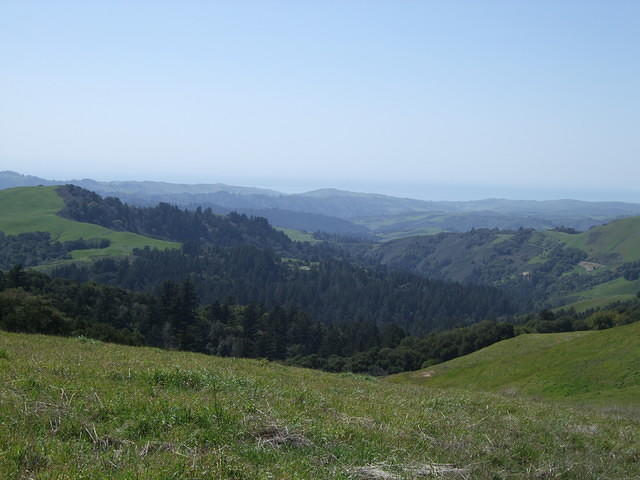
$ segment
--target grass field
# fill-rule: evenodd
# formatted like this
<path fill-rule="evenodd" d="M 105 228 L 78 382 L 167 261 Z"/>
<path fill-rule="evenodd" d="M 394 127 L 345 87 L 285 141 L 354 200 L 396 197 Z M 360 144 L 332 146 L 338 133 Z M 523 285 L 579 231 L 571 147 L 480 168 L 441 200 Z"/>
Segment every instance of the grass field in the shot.
<path fill-rule="evenodd" d="M 281 366 L 273 363 L 105 344 L 89 340 L 0 333 L 0 479 L 22 479 L 364 479 L 443 478 L 460 479 L 627 479 L 640 477 L 640 423 L 629 410 L 597 411 L 484 393 L 447 390 Z"/>
<path fill-rule="evenodd" d="M 432 387 L 461 388 L 485 391 L 522 394 L 533 397 L 604 406 L 609 405 L 630 405 L 640 410 L 640 322 L 628 325 L 600 331 L 523 335 L 500 342 L 468 355 L 416 372 L 403 373 L 388 378 L 390 382 L 420 384 Z"/>
<path fill-rule="evenodd" d="M 282 227 L 274 227 L 276 230 L 280 230 L 288 236 L 290 240 L 298 242 L 304 242 L 315 243 L 319 242 L 313 235 L 307 232 L 302 231 L 294 229 Z"/>
<path fill-rule="evenodd" d="M 179 244 L 155 239 L 127 232 L 117 232 L 98 225 L 74 221 L 60 217 L 56 214 L 64 207 L 64 202 L 57 194 L 54 187 L 26 187 L 0 190 L 0 230 L 9 235 L 38 231 L 49 232 L 54 240 L 61 241 L 75 240 L 81 238 L 87 239 L 102 238 L 110 240 L 111 244 L 108 248 L 100 249 L 77 250 L 70 253 L 74 261 L 103 256 L 114 256 L 131 254 L 134 248 L 142 248 L 146 246 L 159 249 L 178 248 Z"/>

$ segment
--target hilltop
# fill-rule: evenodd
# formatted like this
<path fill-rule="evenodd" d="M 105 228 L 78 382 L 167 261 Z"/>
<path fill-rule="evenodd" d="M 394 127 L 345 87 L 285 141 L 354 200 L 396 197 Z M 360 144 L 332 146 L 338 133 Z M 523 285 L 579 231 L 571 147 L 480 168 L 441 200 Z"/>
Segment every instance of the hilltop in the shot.
<path fill-rule="evenodd" d="M 504 393 L 510 395 L 519 394 L 540 398 L 603 405 L 632 405 L 636 407 L 640 392 L 640 321 L 632 324 L 599 331 L 539 334 L 527 334 L 502 341 L 468 355 L 417 371 L 399 374 L 388 378 L 389 382 L 417 384 L 435 388 L 440 387 Z"/>
<path fill-rule="evenodd" d="M 610 414 L 488 394 L 444 390 L 412 385 L 396 385 L 366 377 L 330 374 L 260 361 L 217 357 L 148 348 L 117 346 L 89 340 L 0 333 L 0 414 L 6 421 L 0 423 L 0 476 L 9 480 L 21 478 L 104 478 L 121 479 L 208 478 L 262 479 L 275 478 L 320 479 L 380 479 L 423 478 L 526 479 L 534 475 L 570 479 L 634 478 L 640 474 L 640 423 L 623 412 Z"/>

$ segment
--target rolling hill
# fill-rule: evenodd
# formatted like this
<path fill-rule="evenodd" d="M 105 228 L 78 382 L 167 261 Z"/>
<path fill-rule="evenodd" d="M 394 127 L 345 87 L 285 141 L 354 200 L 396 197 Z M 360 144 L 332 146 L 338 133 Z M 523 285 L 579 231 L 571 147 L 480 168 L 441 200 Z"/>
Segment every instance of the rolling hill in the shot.
<path fill-rule="evenodd" d="M 571 234 L 549 231 L 544 234 L 566 245 L 586 251 L 591 261 L 613 265 L 640 260 L 640 217 L 632 217 L 613 221 L 605 225 L 592 228 L 585 232 L 577 234 Z"/>
<path fill-rule="evenodd" d="M 441 387 L 496 392 L 513 395 L 517 393 L 540 398 L 604 405 L 636 405 L 640 396 L 640 321 L 632 324 L 599 331 L 541 334 L 527 334 L 499 342 L 476 352 L 419 371 L 399 374 L 388 378 L 389 382 L 419 384 L 431 387 Z"/>
<path fill-rule="evenodd" d="M 638 281 L 623 278 L 625 270 L 640 259 L 640 216 L 616 220 L 581 233 L 567 233 L 560 231 L 540 231 L 526 230 L 506 231 L 483 229 L 462 233 L 442 233 L 435 235 L 409 237 L 375 245 L 366 255 L 372 262 L 379 262 L 393 268 L 433 278 L 498 286 L 534 297 L 540 307 L 574 304 L 579 308 L 588 308 L 610 300 L 628 299 L 640 290 Z"/>
<path fill-rule="evenodd" d="M 0 477 L 10 480 L 22 478 L 161 479 L 169 478 L 263 480 L 272 478 L 365 480 L 422 478 L 489 479 L 563 478 L 568 479 L 637 478 L 640 474 L 640 422 L 628 411 L 620 410 L 613 414 L 479 392 L 464 392 L 390 383 L 360 376 L 330 374 L 257 360 L 245 360 L 147 348 L 118 346 L 80 338 L 70 339 L 0 332 Z"/>
<path fill-rule="evenodd" d="M 430 234 L 444 231 L 465 232 L 475 228 L 495 228 L 508 229 L 529 228 L 544 229 L 562 226 L 583 230 L 621 217 L 640 215 L 640 204 L 617 202 L 589 202 L 573 200 L 532 201 L 524 200 L 489 199 L 473 201 L 429 201 L 371 193 L 363 193 L 327 188 L 296 194 L 287 194 L 267 189 L 216 184 L 190 185 L 148 181 L 128 181 L 102 182 L 89 179 L 56 181 L 5 171 L 0 173 L 0 189 L 17 186 L 73 184 L 109 196 L 115 196 L 133 205 L 154 205 L 161 201 L 192 209 L 209 207 L 220 214 L 235 210 L 259 215 L 269 219 L 272 224 L 281 227 L 359 236 L 374 235 L 386 240 L 420 234 Z"/>
<path fill-rule="evenodd" d="M 110 241 L 110 246 L 100 249 L 86 249 L 71 251 L 72 260 L 80 260 L 99 257 L 128 255 L 132 253 L 135 248 L 143 248 L 147 246 L 160 249 L 179 248 L 179 243 L 160 240 L 128 232 L 116 231 L 97 225 L 72 220 L 60 217 L 57 213 L 65 207 L 63 199 L 57 194 L 55 186 L 44 186 L 40 187 L 22 187 L 0 190 L 0 231 L 8 235 L 16 235 L 29 232 L 46 232 L 50 234 L 53 241 L 64 242 L 81 239 L 105 239 Z"/>

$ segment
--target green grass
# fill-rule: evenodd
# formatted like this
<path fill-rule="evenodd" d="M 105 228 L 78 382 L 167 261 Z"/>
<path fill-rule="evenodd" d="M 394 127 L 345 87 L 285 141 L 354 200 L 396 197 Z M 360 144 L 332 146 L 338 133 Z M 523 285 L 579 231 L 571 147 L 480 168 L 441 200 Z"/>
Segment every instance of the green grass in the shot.
<path fill-rule="evenodd" d="M 297 242 L 306 242 L 315 243 L 319 242 L 313 235 L 307 232 L 302 231 L 294 229 L 282 227 L 273 227 L 276 229 L 281 231 L 287 235 L 290 240 Z"/>
<path fill-rule="evenodd" d="M 602 307 L 617 301 L 628 301 L 634 299 L 640 290 L 640 280 L 630 281 L 621 277 L 598 285 L 590 289 L 577 292 L 571 295 L 571 298 L 577 298 L 576 301 L 565 306 L 563 308 L 571 307 L 580 312 L 593 308 Z"/>
<path fill-rule="evenodd" d="M 528 334 L 500 342 L 472 354 L 449 361 L 418 372 L 411 372 L 389 377 L 389 381 L 393 382 L 421 384 L 433 387 L 460 388 L 505 393 L 517 393 L 534 397 L 595 405 L 622 404 L 640 407 L 640 323 L 613 328 L 608 330 L 551 334 Z"/>
<path fill-rule="evenodd" d="M 602 297 L 576 301 L 572 303 L 567 303 L 559 307 L 552 309 L 555 311 L 570 308 L 574 309 L 577 312 L 584 312 L 593 309 L 605 308 L 616 302 L 624 302 L 629 300 L 633 297 L 629 295 L 613 295 L 608 297 Z"/>
<path fill-rule="evenodd" d="M 60 217 L 56 214 L 65 206 L 63 200 L 56 192 L 54 187 L 23 187 L 0 190 L 0 231 L 10 235 L 38 231 L 49 232 L 53 240 L 60 241 L 68 241 L 82 238 L 86 239 L 103 238 L 111 241 L 111 245 L 103 249 L 92 249 L 71 251 L 72 260 L 84 260 L 104 256 L 111 256 L 130 255 L 135 248 L 149 247 L 163 249 L 180 247 L 178 243 L 163 241 L 127 232 L 117 232 L 98 225 L 74 221 Z"/>
<path fill-rule="evenodd" d="M 618 256 L 616 262 L 630 262 L 640 260 L 640 217 L 631 217 L 614 221 L 579 234 L 568 234 L 560 232 L 548 231 L 544 233 L 548 236 L 560 241 L 569 246 L 580 249 L 586 252 L 594 259 L 605 259 L 612 255 Z"/>
<path fill-rule="evenodd" d="M 0 333 L 0 349 L 7 354 L 0 358 L 0 478 L 9 480 L 27 478 L 50 479 L 341 479 L 418 478 L 418 471 L 441 468 L 444 463 L 461 470 L 437 478 L 510 479 L 549 478 L 578 479 L 616 479 L 640 477 L 640 423 L 629 408 L 606 412 L 568 407 L 486 393 L 442 390 L 417 385 L 395 384 L 366 377 L 332 374 L 283 366 L 273 363 L 113 345 L 92 340 Z M 362 468 L 373 466 L 390 474 L 386 477 L 376 476 Z"/>

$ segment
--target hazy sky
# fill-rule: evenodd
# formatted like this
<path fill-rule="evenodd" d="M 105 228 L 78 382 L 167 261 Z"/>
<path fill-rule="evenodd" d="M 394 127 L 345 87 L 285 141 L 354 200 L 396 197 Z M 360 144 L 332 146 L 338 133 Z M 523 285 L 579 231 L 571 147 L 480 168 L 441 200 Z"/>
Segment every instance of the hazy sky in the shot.
<path fill-rule="evenodd" d="M 640 201 L 640 1 L 487 0 L 299 1 L 53 1 L 0 0 L 0 168 L 52 178 L 147 179 L 187 182 L 220 182 L 277 187 L 290 190 L 331 186 L 432 198 L 469 198 L 493 196 L 516 198 L 612 198 Z"/>

